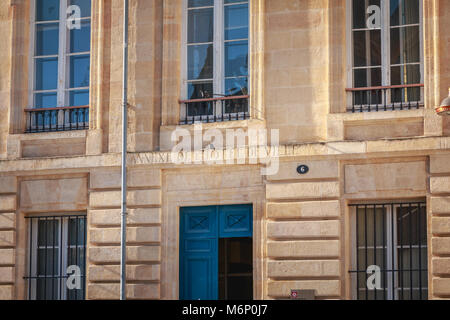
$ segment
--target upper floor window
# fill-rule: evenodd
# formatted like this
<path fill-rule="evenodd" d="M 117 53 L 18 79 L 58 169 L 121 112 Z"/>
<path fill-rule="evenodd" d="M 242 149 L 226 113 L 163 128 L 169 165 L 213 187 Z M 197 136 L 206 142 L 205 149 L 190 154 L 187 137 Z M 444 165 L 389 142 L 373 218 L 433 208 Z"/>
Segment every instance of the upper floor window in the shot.
<path fill-rule="evenodd" d="M 49 108 L 73 106 L 85 106 L 89 104 L 90 56 L 91 6 L 91 0 L 33 0 L 33 53 L 33 78 L 31 102 L 33 108 Z"/>
<path fill-rule="evenodd" d="M 249 12 L 247 0 L 185 0 L 187 5 L 185 15 L 187 24 L 185 38 L 185 55 L 186 67 L 184 73 L 183 96 L 189 100 L 202 99 L 207 99 L 242 96 L 248 96 L 248 64 Z M 226 114 L 248 113 L 247 99 L 243 102 L 234 100 L 222 100 L 218 108 L 216 101 L 205 101 L 201 103 L 187 103 L 185 116 L 192 117 L 199 116 L 222 117 Z"/>
<path fill-rule="evenodd" d="M 375 111 L 375 107 L 389 109 L 418 107 L 422 99 L 423 68 L 422 37 L 422 0 L 349 0 L 349 12 L 351 31 L 351 48 L 349 57 L 351 68 L 349 76 L 350 86 L 354 89 L 361 88 L 353 92 L 353 107 L 370 108 Z"/>

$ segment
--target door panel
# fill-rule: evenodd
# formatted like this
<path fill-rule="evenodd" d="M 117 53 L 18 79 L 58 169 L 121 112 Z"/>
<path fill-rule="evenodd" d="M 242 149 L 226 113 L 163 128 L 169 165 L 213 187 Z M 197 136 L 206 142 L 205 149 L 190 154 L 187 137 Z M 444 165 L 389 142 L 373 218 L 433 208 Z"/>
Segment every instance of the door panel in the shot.
<path fill-rule="evenodd" d="M 212 300 L 217 299 L 217 262 L 217 211 L 216 207 L 191 207 L 187 208 L 181 208 L 180 215 L 180 300 Z"/>
<path fill-rule="evenodd" d="M 219 238 L 224 238 L 251 237 L 252 231 L 252 205 L 238 205 L 236 206 L 227 206 L 189 207 L 180 209 L 180 293 L 179 295 L 181 300 L 217 300 L 219 295 L 218 284 L 219 271 L 218 262 L 219 261 L 218 252 Z"/>
<path fill-rule="evenodd" d="M 231 206 L 225 206 L 219 207 L 219 237 L 222 238 L 251 237 L 252 237 L 252 205 L 233 205 Z"/>
<path fill-rule="evenodd" d="M 217 238 L 217 220 L 216 207 L 190 207 L 188 208 L 181 208 L 181 231 L 184 239 L 201 238 Z"/>
<path fill-rule="evenodd" d="M 180 275 L 182 282 L 180 288 L 180 300 L 213 300 L 217 299 L 217 246 L 215 239 L 203 239 L 201 240 L 187 240 L 183 241 L 184 245 L 182 249 L 183 255 L 180 271 Z"/>

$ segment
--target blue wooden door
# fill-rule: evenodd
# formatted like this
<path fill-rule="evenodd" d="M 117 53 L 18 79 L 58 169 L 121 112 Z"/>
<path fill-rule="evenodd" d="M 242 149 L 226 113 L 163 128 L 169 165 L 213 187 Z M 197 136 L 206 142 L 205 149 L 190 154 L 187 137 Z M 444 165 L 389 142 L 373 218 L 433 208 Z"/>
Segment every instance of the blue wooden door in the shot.
<path fill-rule="evenodd" d="M 230 206 L 188 207 L 180 209 L 180 300 L 218 300 L 218 242 L 219 238 L 248 237 L 252 236 L 252 205 L 232 205 Z"/>

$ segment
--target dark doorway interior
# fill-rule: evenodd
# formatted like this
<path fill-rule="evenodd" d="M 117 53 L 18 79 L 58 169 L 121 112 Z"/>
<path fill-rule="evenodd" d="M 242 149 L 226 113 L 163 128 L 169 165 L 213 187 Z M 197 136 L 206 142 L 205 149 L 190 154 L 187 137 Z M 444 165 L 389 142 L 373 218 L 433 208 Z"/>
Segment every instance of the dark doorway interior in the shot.
<path fill-rule="evenodd" d="M 252 262 L 253 258 L 252 251 L 252 238 L 246 238 L 223 238 L 219 239 L 219 300 L 253 300 L 253 277 Z"/>

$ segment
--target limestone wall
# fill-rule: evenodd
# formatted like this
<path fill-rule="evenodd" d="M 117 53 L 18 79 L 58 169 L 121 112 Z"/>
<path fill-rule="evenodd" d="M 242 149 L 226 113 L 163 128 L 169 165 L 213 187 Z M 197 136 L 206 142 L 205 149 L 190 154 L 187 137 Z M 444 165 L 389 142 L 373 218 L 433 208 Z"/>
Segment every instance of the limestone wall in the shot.
<path fill-rule="evenodd" d="M 208 124 L 208 128 L 267 128 L 280 130 L 280 170 L 276 176 L 262 177 L 259 165 L 175 166 L 167 161 L 169 155 L 158 151 L 171 149 L 169 138 L 179 119 L 182 63 L 181 39 L 182 27 L 182 0 L 130 0 L 129 105 L 129 147 L 131 163 L 128 180 L 128 241 L 127 294 L 130 299 L 178 299 L 178 214 L 180 206 L 252 203 L 254 207 L 254 296 L 259 299 L 285 299 L 291 289 L 317 289 L 317 299 L 351 299 L 348 271 L 351 257 L 349 204 L 375 200 L 426 199 L 428 211 L 430 299 L 450 298 L 450 138 L 450 120 L 436 116 L 433 109 L 447 94 L 450 83 L 450 34 L 447 30 L 450 17 L 450 2 L 446 0 L 424 0 L 424 109 L 355 114 L 346 113 L 346 61 L 348 50 L 346 35 L 346 0 L 250 0 L 250 56 L 251 120 L 224 124 Z M 119 295 L 120 225 L 120 180 L 123 7 L 123 0 L 93 0 L 92 31 L 90 127 L 89 131 L 24 134 L 24 109 L 28 107 L 30 46 L 30 0 L 1 0 L 0 5 L 0 31 L 3 36 L 0 54 L 0 299 L 26 299 L 27 231 L 26 216 L 40 214 L 86 213 L 88 218 L 87 299 L 117 299 Z M 297 175 L 296 168 L 301 163 L 311 167 L 307 176 Z"/>
<path fill-rule="evenodd" d="M 15 293 L 16 259 L 16 230 L 17 184 L 17 179 L 13 176 L 0 176 L 0 300 L 7 300 L 15 298 Z"/>
<path fill-rule="evenodd" d="M 265 84 L 262 89 L 265 93 L 265 111 L 268 128 L 280 129 L 281 143 L 321 141 L 326 139 L 326 115 L 329 109 L 328 102 L 328 49 L 328 17 L 330 13 L 329 6 L 330 1 L 322 0 L 317 1 L 303 0 L 265 0 L 265 48 L 264 52 Z"/>
<path fill-rule="evenodd" d="M 161 227 L 161 174 L 159 170 L 145 169 L 134 169 L 129 171 L 128 184 L 129 190 L 127 199 L 128 203 L 127 230 L 127 298 L 132 299 L 160 299 Z M 120 225 L 121 221 L 120 208 L 121 203 L 120 188 L 120 169 L 98 169 L 91 172 L 89 188 L 87 273 L 87 299 L 119 299 L 120 263 Z"/>
<path fill-rule="evenodd" d="M 430 272 L 431 298 L 449 298 L 450 296 L 450 207 L 450 156 L 445 156 L 437 156 L 431 157 L 430 166 L 431 177 L 430 180 L 430 192 L 428 214 L 428 224 L 430 228 L 429 235 L 429 248 L 431 259 L 429 262 Z"/>
<path fill-rule="evenodd" d="M 267 236 L 266 243 L 267 247 L 268 297 L 286 299 L 290 293 L 290 289 L 316 289 L 317 299 L 332 298 L 338 298 L 342 296 L 342 285 L 341 281 L 343 272 L 341 245 L 342 241 L 340 204 L 338 200 L 341 192 L 339 181 L 339 170 L 338 161 L 315 161 L 283 162 L 278 175 L 270 177 L 266 186 Z M 297 173 L 296 167 L 301 164 L 309 165 L 311 173 L 303 177 Z"/>

